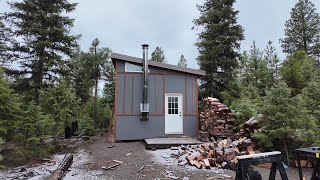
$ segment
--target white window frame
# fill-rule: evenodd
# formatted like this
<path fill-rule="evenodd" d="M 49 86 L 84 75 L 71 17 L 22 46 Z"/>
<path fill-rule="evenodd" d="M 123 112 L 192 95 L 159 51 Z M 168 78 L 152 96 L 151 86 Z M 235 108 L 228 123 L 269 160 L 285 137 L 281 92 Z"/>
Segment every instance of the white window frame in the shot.
<path fill-rule="evenodd" d="M 142 74 L 143 70 L 143 66 L 136 65 L 136 64 L 125 62 L 125 72 L 141 72 Z M 133 66 L 138 66 L 142 68 L 141 71 L 137 71 L 129 70 L 128 68 L 128 64 L 135 65 Z"/>
<path fill-rule="evenodd" d="M 136 72 L 143 73 L 143 67 L 144 66 L 137 65 L 132 63 L 126 62 L 125 63 L 125 72 Z M 141 67 L 142 69 L 141 71 L 137 71 L 129 70 L 128 68 L 128 64 L 129 64 Z M 148 69 L 148 73 L 150 73 L 150 69 Z"/>

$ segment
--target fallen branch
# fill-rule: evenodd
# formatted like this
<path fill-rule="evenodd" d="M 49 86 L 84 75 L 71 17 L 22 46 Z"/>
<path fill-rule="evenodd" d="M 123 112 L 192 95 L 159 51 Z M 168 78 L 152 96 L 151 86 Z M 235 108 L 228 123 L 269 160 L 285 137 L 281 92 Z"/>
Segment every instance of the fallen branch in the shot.
<path fill-rule="evenodd" d="M 58 180 L 62 179 L 62 177 L 65 171 L 67 171 L 71 166 L 73 162 L 73 155 L 71 154 L 66 154 L 64 158 L 61 163 L 60 163 L 58 167 L 52 174 L 49 179 L 50 180 Z"/>
<path fill-rule="evenodd" d="M 123 162 L 124 161 L 114 160 L 112 161 L 118 163 L 108 167 L 102 167 L 102 169 L 107 170 L 114 168 L 122 164 Z"/>

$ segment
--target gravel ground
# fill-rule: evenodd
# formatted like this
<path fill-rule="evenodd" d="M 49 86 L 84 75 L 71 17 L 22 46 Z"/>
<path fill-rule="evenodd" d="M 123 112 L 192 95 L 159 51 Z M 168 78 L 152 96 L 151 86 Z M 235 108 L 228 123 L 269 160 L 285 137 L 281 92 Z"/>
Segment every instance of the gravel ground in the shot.
<path fill-rule="evenodd" d="M 206 179 L 214 179 L 211 177 L 217 177 L 218 174 L 226 174 L 235 177 L 235 172 L 233 171 L 225 170 L 214 168 L 210 170 L 198 169 L 190 166 L 182 167 L 178 166 L 176 160 L 170 157 L 170 150 L 159 150 L 153 151 L 145 150 L 144 142 L 128 142 L 116 143 L 113 148 L 107 148 L 113 144 L 106 143 L 102 137 L 96 137 L 95 142 L 85 148 L 90 152 L 93 163 L 89 169 L 94 170 L 101 168 L 103 166 L 107 167 L 114 164 L 113 159 L 125 162 L 112 170 L 104 170 L 105 174 L 101 175 L 101 179 L 108 179 L 123 180 L 132 179 L 130 180 L 141 179 L 152 180 L 157 178 L 162 179 L 170 179 L 165 176 L 171 174 L 173 176 L 179 177 L 179 179 L 187 178 L 199 180 Z M 298 180 L 299 177 L 297 168 L 292 168 L 290 167 L 286 170 L 289 180 Z M 268 179 L 270 170 L 267 168 L 253 168 L 261 173 L 263 179 Z M 307 179 L 310 179 L 312 173 L 312 169 L 304 169 L 303 172 Z M 281 179 L 277 170 L 277 179 Z M 145 167 L 139 172 L 139 169 L 143 166 Z"/>
<path fill-rule="evenodd" d="M 110 148 L 108 147 L 114 144 L 105 143 L 105 137 L 92 137 L 90 142 L 86 143 L 79 147 L 78 151 L 74 153 L 74 158 L 73 163 L 70 169 L 66 174 L 64 179 L 69 180 L 88 180 L 95 179 L 118 180 L 142 180 L 179 179 L 186 180 L 190 179 L 201 180 L 209 180 L 207 179 L 215 180 L 219 175 L 224 174 L 231 175 L 234 180 L 235 173 L 234 171 L 212 168 L 211 170 L 203 169 L 198 169 L 192 166 L 187 165 L 184 167 L 177 166 L 177 160 L 170 156 L 172 152 L 170 149 L 156 150 L 155 151 L 145 150 L 145 146 L 143 142 L 130 142 L 116 143 L 114 147 Z M 38 180 L 47 179 L 56 168 L 63 158 L 64 155 L 56 155 L 52 157 L 53 162 L 43 163 L 19 167 L 4 171 L 0 171 L 0 180 L 21 179 L 29 179 Z M 299 180 L 298 172 L 297 168 L 290 168 L 286 169 L 289 180 Z M 263 179 L 268 179 L 270 170 L 262 168 L 254 168 L 261 173 Z M 105 170 L 101 167 L 108 167 L 115 164 L 114 160 L 122 161 L 122 164 L 110 170 Z M 306 176 L 306 179 L 310 179 L 312 173 L 312 169 L 304 169 L 303 171 Z M 277 171 L 277 179 L 281 179 Z M 16 178 L 18 174 L 20 178 Z"/>
<path fill-rule="evenodd" d="M 144 142 L 128 142 L 116 143 L 113 148 L 108 148 L 111 144 L 104 142 L 104 138 L 97 138 L 95 142 L 87 147 L 87 149 L 91 154 L 92 159 L 96 164 L 89 169 L 101 168 L 103 166 L 107 167 L 114 164 L 113 159 L 125 162 L 112 170 L 108 170 L 104 171 L 105 175 L 101 176 L 102 179 L 129 180 L 141 179 L 152 180 L 157 178 L 162 179 L 166 179 L 166 175 L 173 177 L 179 177 L 179 179 L 187 178 L 200 180 L 204 179 L 206 180 L 211 177 L 217 177 L 217 171 L 227 174 L 231 175 L 235 174 L 231 171 L 213 169 L 215 170 L 202 170 L 180 167 L 176 164 L 170 163 L 162 163 L 159 161 L 165 161 L 165 160 L 156 159 L 153 153 L 158 151 L 151 151 L 145 150 Z M 144 166 L 144 168 L 139 172 L 140 168 Z M 161 157 L 166 159 L 168 157 Z"/>

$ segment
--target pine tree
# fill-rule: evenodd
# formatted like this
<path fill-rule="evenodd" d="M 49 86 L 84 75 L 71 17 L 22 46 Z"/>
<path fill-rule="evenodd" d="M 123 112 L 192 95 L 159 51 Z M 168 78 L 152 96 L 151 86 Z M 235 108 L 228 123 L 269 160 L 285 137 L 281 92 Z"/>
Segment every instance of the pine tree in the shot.
<path fill-rule="evenodd" d="M 10 84 L 5 80 L 3 71 L 0 65 L 0 138 L 3 137 L 3 139 L 7 141 L 12 140 L 14 129 L 14 127 L 17 121 L 21 120 L 20 113 L 21 109 L 20 108 L 20 100 L 18 96 L 19 95 L 14 94 L 12 89 L 10 89 Z"/>
<path fill-rule="evenodd" d="M 319 127 L 320 125 L 320 90 L 319 92 L 320 86 L 320 81 L 319 76 L 316 78 L 315 78 L 308 83 L 307 87 L 304 88 L 302 94 L 304 102 L 305 100 L 307 110 L 309 110 L 311 114 L 313 114 L 317 120 L 317 123 Z"/>
<path fill-rule="evenodd" d="M 200 69 L 206 71 L 206 75 L 200 80 L 202 81 L 200 86 L 202 94 L 202 96 L 212 96 L 220 98 L 221 94 L 220 93 L 226 89 L 228 82 L 234 80 L 234 70 L 238 67 L 237 59 L 241 56 L 237 51 L 240 47 L 240 41 L 244 39 L 243 33 L 243 29 L 237 22 L 237 17 L 238 11 L 234 10 L 233 5 L 236 0 L 205 0 L 203 5 L 197 5 L 197 7 L 200 12 L 200 17 L 194 20 L 194 26 L 204 30 L 199 33 L 198 40 L 196 44 L 199 51 L 199 55 L 197 59 Z"/>
<path fill-rule="evenodd" d="M 10 29 L 7 27 L 5 25 L 3 21 L 3 16 L 0 15 L 0 62 L 2 63 L 9 60 L 11 56 L 9 56 L 11 55 L 7 52 L 10 51 L 9 42 L 12 42 L 12 39 L 10 37 Z"/>
<path fill-rule="evenodd" d="M 73 88 L 74 88 L 77 98 L 78 99 L 80 100 L 81 104 L 85 104 L 92 96 L 92 91 L 94 84 L 91 74 L 92 69 L 89 67 L 92 67 L 91 56 L 89 53 L 85 53 L 79 50 L 75 52 L 69 64 L 70 66 L 70 73 Z"/>
<path fill-rule="evenodd" d="M 44 112 L 48 114 L 52 119 L 51 124 L 49 129 L 54 139 L 54 144 L 58 136 L 62 134 L 62 130 L 67 126 L 71 127 L 71 123 L 75 121 L 75 113 L 78 109 L 78 105 L 79 103 L 73 90 L 64 79 L 59 79 L 57 84 L 55 84 L 45 90 L 42 90 L 41 93 L 44 98 L 41 102 L 41 107 L 43 107 Z"/>
<path fill-rule="evenodd" d="M 59 75 L 63 77 L 67 57 L 70 56 L 76 44 L 77 37 L 70 35 L 70 31 L 73 26 L 74 19 L 71 19 L 64 14 L 74 11 L 77 3 L 70 3 L 65 0 L 58 0 L 54 1 L 48 0 L 24 0 L 20 2 L 9 2 L 12 12 L 7 13 L 6 15 L 8 22 L 14 30 L 13 34 L 19 39 L 21 40 L 19 45 L 14 49 L 18 53 L 20 58 L 15 62 L 20 65 L 21 69 L 16 69 L 16 72 L 23 77 L 31 76 L 30 83 L 33 88 L 36 104 L 40 103 L 40 91 L 43 87 L 45 83 L 54 81 Z"/>
<path fill-rule="evenodd" d="M 267 62 L 263 58 L 263 54 L 256 46 L 254 41 L 249 52 L 248 57 L 249 59 L 245 61 L 247 61 L 246 74 L 243 74 L 244 78 L 244 80 L 243 78 L 244 83 L 251 84 L 257 88 L 260 95 L 264 96 L 265 94 L 266 89 L 272 86 L 272 75 L 267 66 Z"/>
<path fill-rule="evenodd" d="M 258 133 L 259 136 L 255 135 L 260 139 L 269 140 L 267 144 L 273 146 L 279 140 L 281 144 L 288 163 L 289 163 L 289 150 L 288 145 L 294 141 L 294 135 L 296 131 L 299 127 L 301 123 L 299 121 L 300 113 L 296 106 L 298 103 L 292 98 L 290 89 L 285 82 L 281 81 L 277 84 L 276 84 L 268 91 L 263 103 L 261 112 L 268 118 L 261 123 L 265 127 L 262 133 Z"/>
<path fill-rule="evenodd" d="M 271 41 L 268 41 L 268 43 L 265 50 L 264 49 L 265 53 L 264 59 L 267 64 L 268 68 L 272 75 L 272 80 L 271 84 L 274 84 L 280 77 L 279 78 L 280 73 L 279 68 L 280 70 L 280 60 L 277 55 L 275 47 L 273 46 Z"/>
<path fill-rule="evenodd" d="M 97 112 L 96 110 L 97 108 L 98 86 L 99 80 L 102 79 L 105 74 L 103 73 L 105 72 L 108 65 L 108 60 L 110 57 L 110 53 L 111 51 L 107 48 L 98 48 L 100 42 L 97 38 L 95 39 L 94 39 L 91 45 L 90 50 L 92 57 L 91 62 L 92 60 L 92 76 L 94 84 L 94 90 L 93 109 L 93 119 L 96 124 L 96 120 Z"/>
<path fill-rule="evenodd" d="M 282 44 L 283 52 L 291 54 L 299 50 L 303 50 L 310 54 L 314 55 L 318 55 L 319 48 L 320 24 L 320 17 L 316 10 L 315 5 L 309 0 L 299 0 L 299 1 L 292 10 L 290 19 L 286 21 L 285 28 L 285 38 L 279 40 Z"/>
<path fill-rule="evenodd" d="M 103 91 L 103 95 L 106 100 L 108 105 L 111 108 L 109 109 L 113 109 L 115 93 L 115 71 L 112 63 L 109 59 L 107 66 L 106 65 L 105 78 L 105 83 Z"/>
<path fill-rule="evenodd" d="M 183 54 L 182 54 L 178 63 L 178 66 L 187 67 L 187 60 L 185 59 Z"/>
<path fill-rule="evenodd" d="M 284 61 L 280 70 L 281 72 L 282 77 L 284 80 L 292 90 L 292 95 L 296 95 L 301 93 L 303 88 L 307 86 L 307 84 L 316 73 L 315 68 L 315 61 L 309 57 L 308 56 L 305 51 L 301 50 L 296 52 L 290 56 L 289 56 L 287 60 Z"/>
<path fill-rule="evenodd" d="M 165 51 L 161 48 L 163 47 L 156 47 L 154 51 L 152 52 L 151 56 L 151 60 L 159 62 L 164 62 L 164 63 L 166 62 L 164 52 Z"/>

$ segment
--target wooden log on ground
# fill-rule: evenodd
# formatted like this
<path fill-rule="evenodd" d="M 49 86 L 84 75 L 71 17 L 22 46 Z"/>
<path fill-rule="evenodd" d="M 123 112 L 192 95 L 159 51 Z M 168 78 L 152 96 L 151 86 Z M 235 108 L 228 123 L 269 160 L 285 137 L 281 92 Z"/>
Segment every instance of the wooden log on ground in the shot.
<path fill-rule="evenodd" d="M 206 170 L 207 169 L 211 169 L 210 163 L 208 159 L 204 159 L 203 161 L 205 165 Z"/>
<path fill-rule="evenodd" d="M 53 172 L 49 179 L 50 180 L 58 180 L 62 179 L 64 172 L 68 170 L 71 166 L 73 162 L 73 155 L 71 154 L 67 154 L 59 165 L 57 169 Z"/>

